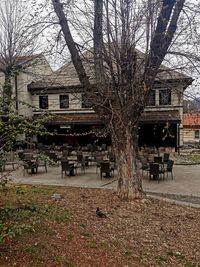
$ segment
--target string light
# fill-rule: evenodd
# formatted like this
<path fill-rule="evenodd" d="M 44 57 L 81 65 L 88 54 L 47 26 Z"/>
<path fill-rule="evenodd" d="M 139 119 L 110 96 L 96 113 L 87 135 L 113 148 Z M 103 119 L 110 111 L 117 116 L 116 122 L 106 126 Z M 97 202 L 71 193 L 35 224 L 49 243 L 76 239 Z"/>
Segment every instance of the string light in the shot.
<path fill-rule="evenodd" d="M 83 136 L 92 135 L 92 134 L 99 138 L 106 138 L 108 136 L 108 132 L 103 133 L 99 133 L 92 130 L 92 131 L 81 133 L 68 133 L 64 134 L 58 133 L 54 133 L 54 135 L 61 136 L 67 136 L 78 137 Z"/>

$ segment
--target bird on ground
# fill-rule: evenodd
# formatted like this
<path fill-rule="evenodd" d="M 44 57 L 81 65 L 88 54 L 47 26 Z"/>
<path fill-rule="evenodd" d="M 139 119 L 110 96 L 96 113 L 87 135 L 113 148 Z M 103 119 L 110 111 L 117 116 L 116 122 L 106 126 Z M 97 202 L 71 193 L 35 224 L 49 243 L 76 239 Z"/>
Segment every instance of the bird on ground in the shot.
<path fill-rule="evenodd" d="M 99 207 L 97 207 L 96 212 L 96 216 L 100 218 L 107 218 L 106 214 L 105 214 L 101 211 Z"/>

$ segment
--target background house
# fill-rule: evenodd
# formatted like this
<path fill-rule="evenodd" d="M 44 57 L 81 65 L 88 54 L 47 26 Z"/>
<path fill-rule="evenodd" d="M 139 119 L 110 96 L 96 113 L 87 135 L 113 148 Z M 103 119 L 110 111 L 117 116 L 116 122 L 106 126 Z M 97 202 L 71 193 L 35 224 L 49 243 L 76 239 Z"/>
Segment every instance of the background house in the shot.
<path fill-rule="evenodd" d="M 52 74 L 52 70 L 50 66 L 45 57 L 41 54 L 38 55 L 33 55 L 17 57 L 16 63 L 17 62 L 17 67 L 21 66 L 21 70 L 13 75 L 12 82 L 13 87 L 12 88 L 12 95 L 16 109 L 16 113 L 31 118 L 33 117 L 32 108 L 29 106 L 33 104 L 32 100 L 32 96 L 30 92 L 28 90 L 27 85 L 34 81 L 40 80 Z M 2 87 L 4 83 L 4 79 L 5 79 L 4 75 L 1 71 L 0 74 L 0 94 L 2 94 Z"/>
<path fill-rule="evenodd" d="M 200 113 L 198 112 L 193 112 L 191 113 L 186 113 L 184 114 L 183 123 L 184 128 L 183 133 L 183 137 L 184 145 L 200 145 Z"/>

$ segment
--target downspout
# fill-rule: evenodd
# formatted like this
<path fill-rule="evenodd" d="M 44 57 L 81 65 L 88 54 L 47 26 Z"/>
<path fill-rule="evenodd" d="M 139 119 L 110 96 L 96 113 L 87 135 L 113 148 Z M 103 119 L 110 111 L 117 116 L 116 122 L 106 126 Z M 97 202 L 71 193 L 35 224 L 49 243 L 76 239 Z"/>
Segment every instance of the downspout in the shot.
<path fill-rule="evenodd" d="M 14 78 L 15 90 L 15 100 L 16 114 L 18 114 L 18 76 L 16 73 Z"/>
<path fill-rule="evenodd" d="M 180 126 L 178 122 L 177 127 L 177 151 L 179 155 L 180 153 L 180 130 L 179 126 Z"/>

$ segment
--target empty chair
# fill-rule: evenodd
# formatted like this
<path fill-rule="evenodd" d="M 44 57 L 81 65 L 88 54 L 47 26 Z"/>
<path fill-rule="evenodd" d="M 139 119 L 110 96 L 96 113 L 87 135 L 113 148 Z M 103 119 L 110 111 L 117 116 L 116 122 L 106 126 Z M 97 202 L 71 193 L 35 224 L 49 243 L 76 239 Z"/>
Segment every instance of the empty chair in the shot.
<path fill-rule="evenodd" d="M 22 160 L 24 159 L 24 151 L 19 151 L 18 154 L 19 159 Z"/>
<path fill-rule="evenodd" d="M 100 169 L 101 162 L 103 161 L 103 156 L 101 155 L 97 155 L 96 158 L 96 173 L 98 173 L 98 169 Z"/>
<path fill-rule="evenodd" d="M 75 164 L 71 164 L 67 161 L 61 161 L 61 176 L 63 179 L 63 174 L 64 172 L 65 176 L 66 176 L 68 172 L 68 176 L 72 176 L 75 175 L 75 171 L 76 169 L 74 165 Z"/>
<path fill-rule="evenodd" d="M 154 158 L 154 162 L 157 163 L 162 164 L 163 162 L 163 161 L 162 157 L 158 156 L 155 156 Z"/>
<path fill-rule="evenodd" d="M 12 152 L 10 152 L 6 155 L 4 160 L 3 163 L 3 170 L 5 170 L 5 166 L 10 165 L 11 165 L 13 170 L 14 170 L 15 166 L 14 167 L 15 161 L 15 156 L 14 152 L 10 151 Z"/>
<path fill-rule="evenodd" d="M 167 163 L 169 159 L 170 154 L 168 153 L 164 153 L 163 158 L 163 163 Z"/>
<path fill-rule="evenodd" d="M 174 161 L 172 160 L 168 160 L 167 165 L 164 171 L 167 173 L 167 177 L 168 177 L 168 173 L 171 173 L 171 177 L 173 180 L 173 169 Z"/>
<path fill-rule="evenodd" d="M 32 161 L 27 160 L 23 163 L 24 171 L 24 176 L 26 172 L 28 175 L 30 169 L 31 173 L 30 171 L 31 176 L 33 173 L 37 173 L 37 167 L 36 162 L 32 162 Z"/>
<path fill-rule="evenodd" d="M 81 167 L 81 169 L 85 174 L 85 167 L 86 163 L 85 165 L 85 160 L 82 153 L 83 152 L 79 153 L 77 151 L 77 167 Z"/>
<path fill-rule="evenodd" d="M 160 171 L 159 164 L 157 163 L 150 163 L 149 174 L 149 180 L 153 177 L 154 180 L 158 180 L 159 182 L 161 174 L 163 174 L 163 178 L 164 177 L 164 173 L 161 169 Z"/>
<path fill-rule="evenodd" d="M 38 168 L 44 167 L 46 172 L 47 172 L 47 163 L 45 159 L 44 160 L 38 159 L 36 161 L 36 165 L 37 171 L 38 173 Z"/>
<path fill-rule="evenodd" d="M 114 169 L 112 168 L 111 167 L 109 162 L 101 162 L 100 165 L 100 175 L 102 180 L 103 174 L 104 173 L 105 173 L 105 177 L 108 178 L 112 177 L 114 174 Z"/>
<path fill-rule="evenodd" d="M 33 158 L 33 153 L 29 153 L 27 152 L 23 154 L 23 161 L 31 161 Z"/>

